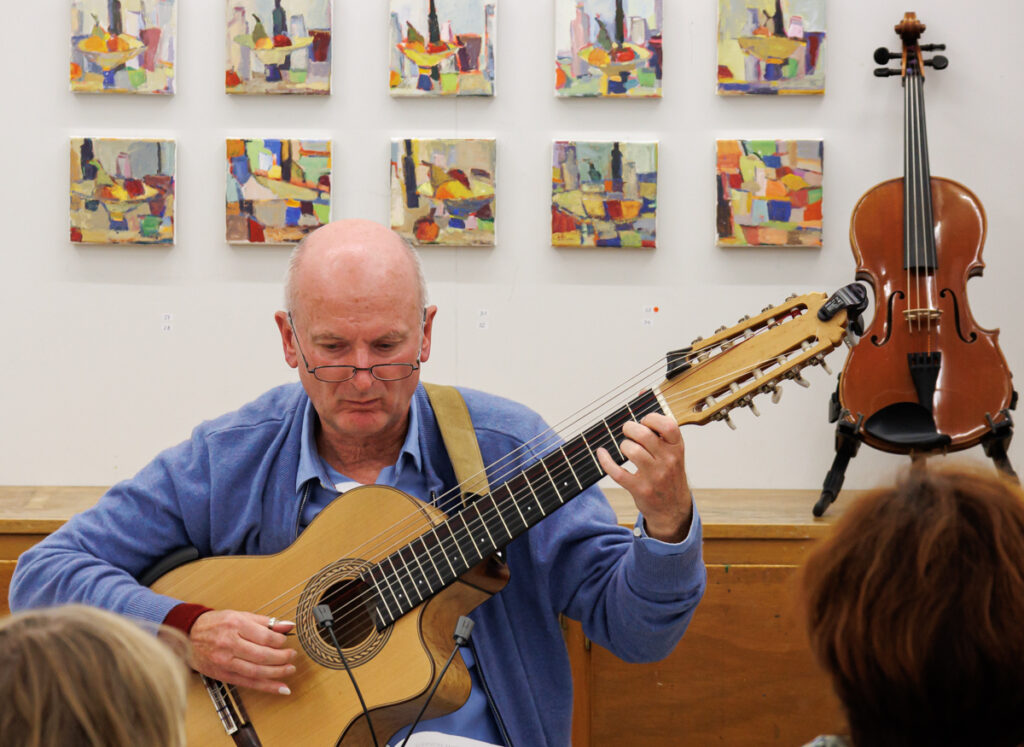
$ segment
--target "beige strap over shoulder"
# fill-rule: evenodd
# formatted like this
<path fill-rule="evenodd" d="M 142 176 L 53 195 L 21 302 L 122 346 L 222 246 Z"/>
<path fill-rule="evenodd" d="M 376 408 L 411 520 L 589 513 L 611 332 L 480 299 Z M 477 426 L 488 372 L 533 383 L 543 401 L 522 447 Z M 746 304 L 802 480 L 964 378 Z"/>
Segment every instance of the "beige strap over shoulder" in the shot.
<path fill-rule="evenodd" d="M 443 441 L 460 487 L 464 507 L 468 495 L 486 495 L 489 489 L 483 461 L 469 412 L 464 400 L 455 387 L 444 385 L 429 384 L 423 383 L 435 415 Z"/>

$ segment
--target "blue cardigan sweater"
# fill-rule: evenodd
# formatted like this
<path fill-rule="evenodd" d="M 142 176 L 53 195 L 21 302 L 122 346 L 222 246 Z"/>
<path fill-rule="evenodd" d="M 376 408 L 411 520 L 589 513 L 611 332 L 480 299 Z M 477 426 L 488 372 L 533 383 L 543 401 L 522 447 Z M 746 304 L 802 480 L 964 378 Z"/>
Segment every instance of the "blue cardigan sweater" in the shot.
<path fill-rule="evenodd" d="M 159 623 L 178 602 L 138 585 L 135 578 L 176 549 L 192 544 L 203 556 L 279 553 L 297 537 L 299 505 L 296 477 L 303 412 L 308 398 L 299 384 L 289 384 L 275 388 L 239 410 L 198 426 L 189 440 L 163 452 L 135 476 L 114 486 L 93 508 L 73 517 L 64 527 L 20 557 L 10 588 L 11 609 L 75 602 L 91 604 Z M 627 661 L 654 661 L 669 655 L 683 634 L 705 587 L 699 516 L 695 512 L 690 535 L 680 546 L 668 546 L 618 526 L 613 512 L 598 488 L 591 488 L 513 541 L 506 550 L 512 577 L 507 587 L 472 613 L 478 663 L 516 747 L 570 744 L 572 689 L 569 661 L 558 619 L 560 612 L 582 623 L 586 636 Z M 469 407 L 485 465 L 515 452 L 521 467 L 538 456 L 521 447 L 547 428 L 540 417 L 520 404 L 472 390 L 460 390 Z M 422 385 L 412 399 L 421 423 L 420 445 L 430 490 L 440 495 L 457 483 Z"/>

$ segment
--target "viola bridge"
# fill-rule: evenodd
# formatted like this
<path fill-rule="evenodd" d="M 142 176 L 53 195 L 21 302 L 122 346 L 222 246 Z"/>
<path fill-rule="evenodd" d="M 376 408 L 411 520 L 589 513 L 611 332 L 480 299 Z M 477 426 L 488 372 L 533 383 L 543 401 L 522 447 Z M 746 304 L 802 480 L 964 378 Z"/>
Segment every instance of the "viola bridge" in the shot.
<path fill-rule="evenodd" d="M 938 321 L 941 317 L 943 312 L 939 309 L 929 308 L 920 308 L 916 309 L 909 309 L 902 311 L 907 322 Z"/>

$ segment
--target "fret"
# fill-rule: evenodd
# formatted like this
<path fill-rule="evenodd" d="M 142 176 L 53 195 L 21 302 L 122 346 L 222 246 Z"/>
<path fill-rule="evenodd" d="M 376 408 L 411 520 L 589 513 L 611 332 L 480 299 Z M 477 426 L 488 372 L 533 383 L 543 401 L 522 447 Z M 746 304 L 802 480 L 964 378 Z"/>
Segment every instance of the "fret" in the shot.
<path fill-rule="evenodd" d="M 546 462 L 555 455 L 550 455 L 549 457 L 540 460 L 539 463 L 543 468 L 548 479 L 558 499 L 559 503 L 564 504 L 564 500 L 558 488 L 558 486 L 549 469 Z"/>
<path fill-rule="evenodd" d="M 606 446 L 616 463 L 621 464 L 627 460 L 619 448 L 618 441 L 614 435 L 606 419 L 602 419 L 601 423 L 607 432 L 609 437 L 609 445 Z"/>
<path fill-rule="evenodd" d="M 425 567 L 421 565 L 421 570 L 427 582 L 429 588 L 435 591 L 443 587 L 445 580 L 436 565 L 432 556 L 432 552 L 428 546 L 425 539 L 429 535 L 423 535 L 409 544 L 418 560 L 419 556 L 425 556 L 429 563 L 429 565 Z M 418 542 L 422 550 L 417 550 L 415 546 Z"/>
<path fill-rule="evenodd" d="M 545 464 L 542 460 L 535 463 L 523 473 L 534 490 L 534 494 L 542 508 L 542 513 L 546 516 L 563 504 L 562 500 L 549 475 Z"/>
<path fill-rule="evenodd" d="M 392 594 L 396 597 L 400 609 L 406 606 L 410 598 L 409 593 L 402 583 L 394 563 L 394 554 L 384 559 L 380 564 L 384 573 L 385 579 L 392 590 Z M 390 574 L 393 578 L 395 583 L 393 585 L 388 577 L 388 572 L 384 563 L 390 564 L 391 568 Z M 394 586 L 399 587 L 399 593 L 395 595 Z"/>
<path fill-rule="evenodd" d="M 445 552 L 441 538 L 438 533 L 439 527 L 434 527 L 431 531 L 437 544 L 435 545 L 439 550 L 443 559 L 444 559 L 452 573 L 452 579 L 457 578 L 459 574 L 452 564 L 447 552 Z"/>
<path fill-rule="evenodd" d="M 581 491 L 594 484 L 605 474 L 597 462 L 586 441 L 585 437 L 582 435 L 565 444 L 562 449 L 568 460 L 579 485 Z"/>
<path fill-rule="evenodd" d="M 431 591 L 426 584 L 426 577 L 417 557 L 409 544 L 397 550 L 397 557 L 401 560 L 405 575 L 419 599 L 413 600 L 410 596 L 410 603 L 414 605 L 420 603 L 431 595 Z"/>
<path fill-rule="evenodd" d="M 584 448 L 591 457 L 596 470 L 602 475 L 604 471 L 599 462 L 596 455 L 596 447 L 592 447 L 589 443 L 585 431 L 580 437 L 582 440 Z"/>
<path fill-rule="evenodd" d="M 535 490 L 527 472 L 523 471 L 522 476 L 538 508 L 543 516 L 546 516 L 547 514 L 541 501 Z"/>
<path fill-rule="evenodd" d="M 466 517 L 463 511 L 445 521 L 450 531 L 451 539 L 468 569 L 476 565 L 484 556 L 476 544 L 466 523 Z M 465 542 L 466 538 L 470 539 L 469 543 Z"/>
<path fill-rule="evenodd" d="M 493 495 L 487 497 L 487 499 L 493 506 L 494 513 L 495 513 L 500 521 L 508 540 L 512 539 L 515 536 L 509 528 L 504 518 L 501 506 Z"/>
<path fill-rule="evenodd" d="M 492 541 L 492 549 L 496 550 L 509 542 L 513 536 L 506 526 L 499 507 L 492 496 L 488 495 L 477 502 L 478 508 L 488 534 Z"/>
<path fill-rule="evenodd" d="M 451 525 L 451 519 L 439 525 L 435 529 L 435 533 L 440 537 L 440 545 L 450 563 L 456 576 L 459 576 L 466 571 L 470 569 L 472 565 L 464 555 L 460 544 L 454 535 Z"/>
<path fill-rule="evenodd" d="M 391 620 L 397 619 L 395 613 L 399 606 L 398 602 L 386 581 L 383 570 L 379 564 L 373 566 L 369 573 L 369 585 L 375 589 L 383 607 L 388 616 L 390 616 Z M 392 602 L 390 605 L 384 592 L 391 593 Z M 382 613 L 381 616 L 382 627 L 387 625 L 387 621 Z"/>
<path fill-rule="evenodd" d="M 482 534 L 479 538 L 481 542 L 477 543 L 474 539 L 474 544 L 482 557 L 490 553 L 488 551 L 480 552 L 480 546 L 497 548 L 486 522 L 481 512 L 480 503 L 481 502 L 477 501 L 463 511 L 463 514 L 471 510 L 476 512 L 478 522 L 483 529 L 486 536 L 486 543 Z M 467 521 L 467 528 L 472 540 L 473 530 L 469 526 Z"/>
<path fill-rule="evenodd" d="M 499 487 L 499 490 L 503 488 L 509 493 L 509 500 L 514 508 L 515 508 L 521 522 L 521 527 L 515 532 L 510 532 L 510 536 L 517 536 L 521 531 L 525 531 L 530 525 L 525 516 L 520 505 L 520 499 L 517 498 L 516 493 L 511 486 L 512 482 L 517 479 L 522 479 L 525 483 L 525 479 L 518 477 L 505 483 Z M 513 515 L 512 519 L 516 518 Z"/>
<path fill-rule="evenodd" d="M 562 454 L 563 458 L 568 466 L 573 477 L 576 482 L 580 492 L 584 491 L 584 486 L 580 481 L 573 466 L 571 461 L 565 451 L 564 445 L 559 450 Z"/>

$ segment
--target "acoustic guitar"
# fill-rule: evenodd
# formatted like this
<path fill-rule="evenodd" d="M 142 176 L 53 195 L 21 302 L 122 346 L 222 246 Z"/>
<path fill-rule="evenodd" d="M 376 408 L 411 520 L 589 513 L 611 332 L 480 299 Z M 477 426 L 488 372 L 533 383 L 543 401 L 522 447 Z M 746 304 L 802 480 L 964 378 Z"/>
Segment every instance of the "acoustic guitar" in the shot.
<path fill-rule="evenodd" d="M 571 437 L 548 433 L 530 447 L 543 455 L 524 470 L 510 476 L 496 464 L 488 470 L 505 476 L 461 511 L 449 516 L 434 507 L 390 487 L 366 486 L 350 490 L 328 505 L 288 549 L 272 556 L 229 556 L 198 560 L 170 571 L 151 585 L 159 593 L 220 609 L 251 610 L 297 623 L 288 643 L 298 652 L 287 698 L 227 685 L 198 674 L 191 679 L 187 716 L 189 744 L 210 747 L 233 745 L 296 745 L 299 728 L 303 745 L 373 745 L 361 699 L 381 743 L 416 718 L 453 647 L 451 633 L 458 619 L 499 591 L 509 579 L 508 569 L 494 554 L 604 476 L 594 450 L 604 446 L 619 464 L 626 461 L 618 448 L 623 423 L 656 411 L 673 417 L 679 425 L 726 420 L 734 407 L 755 407 L 753 397 L 768 392 L 777 400 L 780 381 L 791 379 L 803 384 L 801 368 L 824 364 L 824 358 L 843 338 L 848 312 L 836 297 L 827 299 L 824 293 L 796 296 L 670 354 L 654 373 L 656 383 L 625 399 L 604 405 L 611 410 Z M 430 699 L 425 719 L 457 709 L 469 697 L 470 677 L 459 656 Z M 321 615 L 328 604 L 330 622 L 319 625 L 314 611 Z"/>

